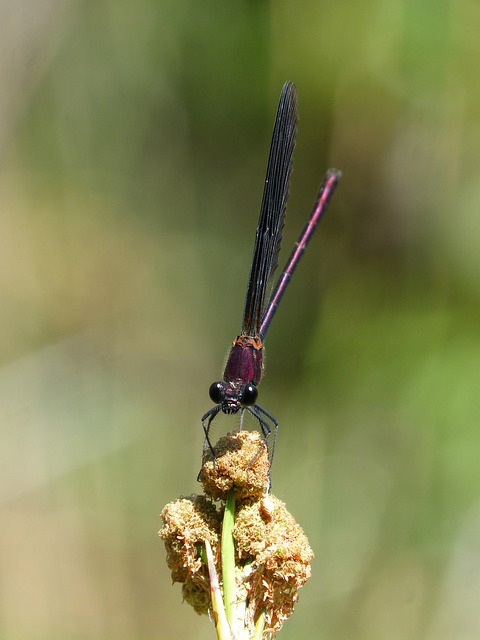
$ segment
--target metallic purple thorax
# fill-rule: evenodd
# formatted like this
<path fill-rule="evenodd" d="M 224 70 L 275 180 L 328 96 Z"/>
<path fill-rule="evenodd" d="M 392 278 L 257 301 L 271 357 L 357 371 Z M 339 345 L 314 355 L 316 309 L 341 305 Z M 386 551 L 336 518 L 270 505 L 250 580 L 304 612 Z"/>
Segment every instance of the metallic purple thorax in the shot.
<path fill-rule="evenodd" d="M 233 383 L 237 382 L 246 383 L 253 383 L 256 387 L 261 380 L 263 364 L 263 346 L 259 337 L 255 337 L 247 336 L 242 334 L 236 338 L 230 351 L 224 373 L 224 381 L 228 383 Z"/>

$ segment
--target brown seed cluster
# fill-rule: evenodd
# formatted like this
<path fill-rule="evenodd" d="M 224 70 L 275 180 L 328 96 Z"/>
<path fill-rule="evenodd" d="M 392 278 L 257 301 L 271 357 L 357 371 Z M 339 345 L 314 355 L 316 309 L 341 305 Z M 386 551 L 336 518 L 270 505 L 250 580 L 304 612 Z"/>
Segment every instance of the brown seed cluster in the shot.
<path fill-rule="evenodd" d="M 161 514 L 164 525 L 159 532 L 160 537 L 164 540 L 167 553 L 167 564 L 172 574 L 172 581 L 182 583 L 182 593 L 185 600 L 200 614 L 206 614 L 211 608 L 209 579 L 206 564 L 202 559 L 202 550 L 205 539 L 209 540 L 216 556 L 219 552 L 219 541 L 222 515 L 218 512 L 215 506 L 204 496 L 193 496 L 183 497 L 165 506 Z"/>
<path fill-rule="evenodd" d="M 216 500 L 225 500 L 229 490 L 234 489 L 236 501 L 260 499 L 268 490 L 270 465 L 267 448 L 264 444 L 263 439 L 258 432 L 239 431 L 228 434 L 220 439 L 215 447 L 215 461 L 209 449 L 204 452 L 204 456 L 200 479 L 203 485 L 205 493 Z"/>
<path fill-rule="evenodd" d="M 268 509 L 264 506 L 262 501 L 241 505 L 236 514 L 234 535 L 239 564 L 249 562 L 252 570 L 246 578 L 248 601 L 247 613 L 254 622 L 262 610 L 266 610 L 266 628 L 272 637 L 280 628 L 293 611 L 294 606 L 298 599 L 298 591 L 311 575 L 310 562 L 314 555 L 302 529 L 288 511 L 285 504 L 271 495 L 264 499 L 269 501 Z"/>
<path fill-rule="evenodd" d="M 246 600 L 246 625 L 251 631 L 261 612 L 265 612 L 265 626 L 263 638 L 272 638 L 292 611 L 298 599 L 298 590 L 310 576 L 310 562 L 314 555 L 302 529 L 287 510 L 285 504 L 267 492 L 269 483 L 269 464 L 268 453 L 259 433 L 242 431 L 229 434 L 220 440 L 215 449 L 215 462 L 210 452 L 206 452 L 200 477 L 203 484 L 206 496 L 193 496 L 181 498 L 165 507 L 161 514 L 164 524 L 159 533 L 166 545 L 168 565 L 174 582 L 181 582 L 183 597 L 200 613 L 206 613 L 211 609 L 208 572 L 203 552 L 205 539 L 209 540 L 214 553 L 217 571 L 221 576 L 220 557 L 220 540 L 225 498 L 230 490 L 235 491 L 236 505 L 234 536 L 236 555 L 237 596 Z M 213 500 L 221 501 L 218 508 L 213 504 Z"/>

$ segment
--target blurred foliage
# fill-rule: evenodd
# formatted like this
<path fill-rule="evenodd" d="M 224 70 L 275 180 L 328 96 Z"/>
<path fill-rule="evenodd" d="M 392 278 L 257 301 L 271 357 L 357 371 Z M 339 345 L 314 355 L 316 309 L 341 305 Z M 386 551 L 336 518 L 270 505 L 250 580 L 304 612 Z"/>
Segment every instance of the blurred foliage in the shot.
<path fill-rule="evenodd" d="M 0 146 L 3 166 L 0 174 L 1 420 L 0 637 L 17 640 L 95 638 L 212 638 L 214 626 L 181 605 L 179 588 L 170 586 L 157 515 L 166 502 L 196 491 L 202 444 L 200 417 L 209 407 L 208 386 L 219 374 L 226 349 L 239 328 L 276 101 L 284 80 L 293 79 L 299 91 L 300 124 L 284 245 L 287 253 L 307 215 L 324 171 L 331 165 L 343 170 L 343 179 L 329 212 L 294 279 L 268 336 L 268 371 L 260 392 L 260 403 L 279 418 L 280 430 L 273 476 L 274 490 L 303 526 L 316 553 L 312 578 L 302 591 L 297 612 L 282 631 L 282 638 L 468 640 L 479 637 L 480 545 L 480 393 L 480 295 L 480 86 L 476 80 L 480 43 L 480 5 L 472 0 L 303 2 L 201 2 L 84 0 L 70 3 L 21 1 L 0 7 Z M 226 415 L 217 425 L 219 435 L 237 423 Z"/>

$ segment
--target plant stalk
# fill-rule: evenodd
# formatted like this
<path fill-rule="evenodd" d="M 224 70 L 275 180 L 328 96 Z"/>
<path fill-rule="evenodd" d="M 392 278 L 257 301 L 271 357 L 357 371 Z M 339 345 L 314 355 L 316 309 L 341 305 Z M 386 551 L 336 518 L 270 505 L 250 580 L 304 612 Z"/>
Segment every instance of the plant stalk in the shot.
<path fill-rule="evenodd" d="M 235 495 L 233 490 L 230 490 L 227 495 L 223 520 L 221 544 L 222 568 L 222 574 L 224 602 L 227 619 L 233 630 L 238 624 L 236 608 L 236 599 L 235 560 L 235 550 L 233 534 L 233 529 L 235 521 Z"/>

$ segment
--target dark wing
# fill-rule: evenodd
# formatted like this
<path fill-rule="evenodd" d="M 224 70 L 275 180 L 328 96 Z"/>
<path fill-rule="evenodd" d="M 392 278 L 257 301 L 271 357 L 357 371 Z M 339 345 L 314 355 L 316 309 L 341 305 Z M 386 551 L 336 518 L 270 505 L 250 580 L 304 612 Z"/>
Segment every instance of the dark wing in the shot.
<path fill-rule="evenodd" d="M 264 190 L 246 298 L 243 322 L 243 333 L 252 336 L 258 334 L 267 290 L 277 265 L 281 243 L 293 156 L 295 143 L 297 119 L 297 98 L 295 86 L 290 82 L 286 82 L 282 89 L 275 122 L 267 170 Z"/>

